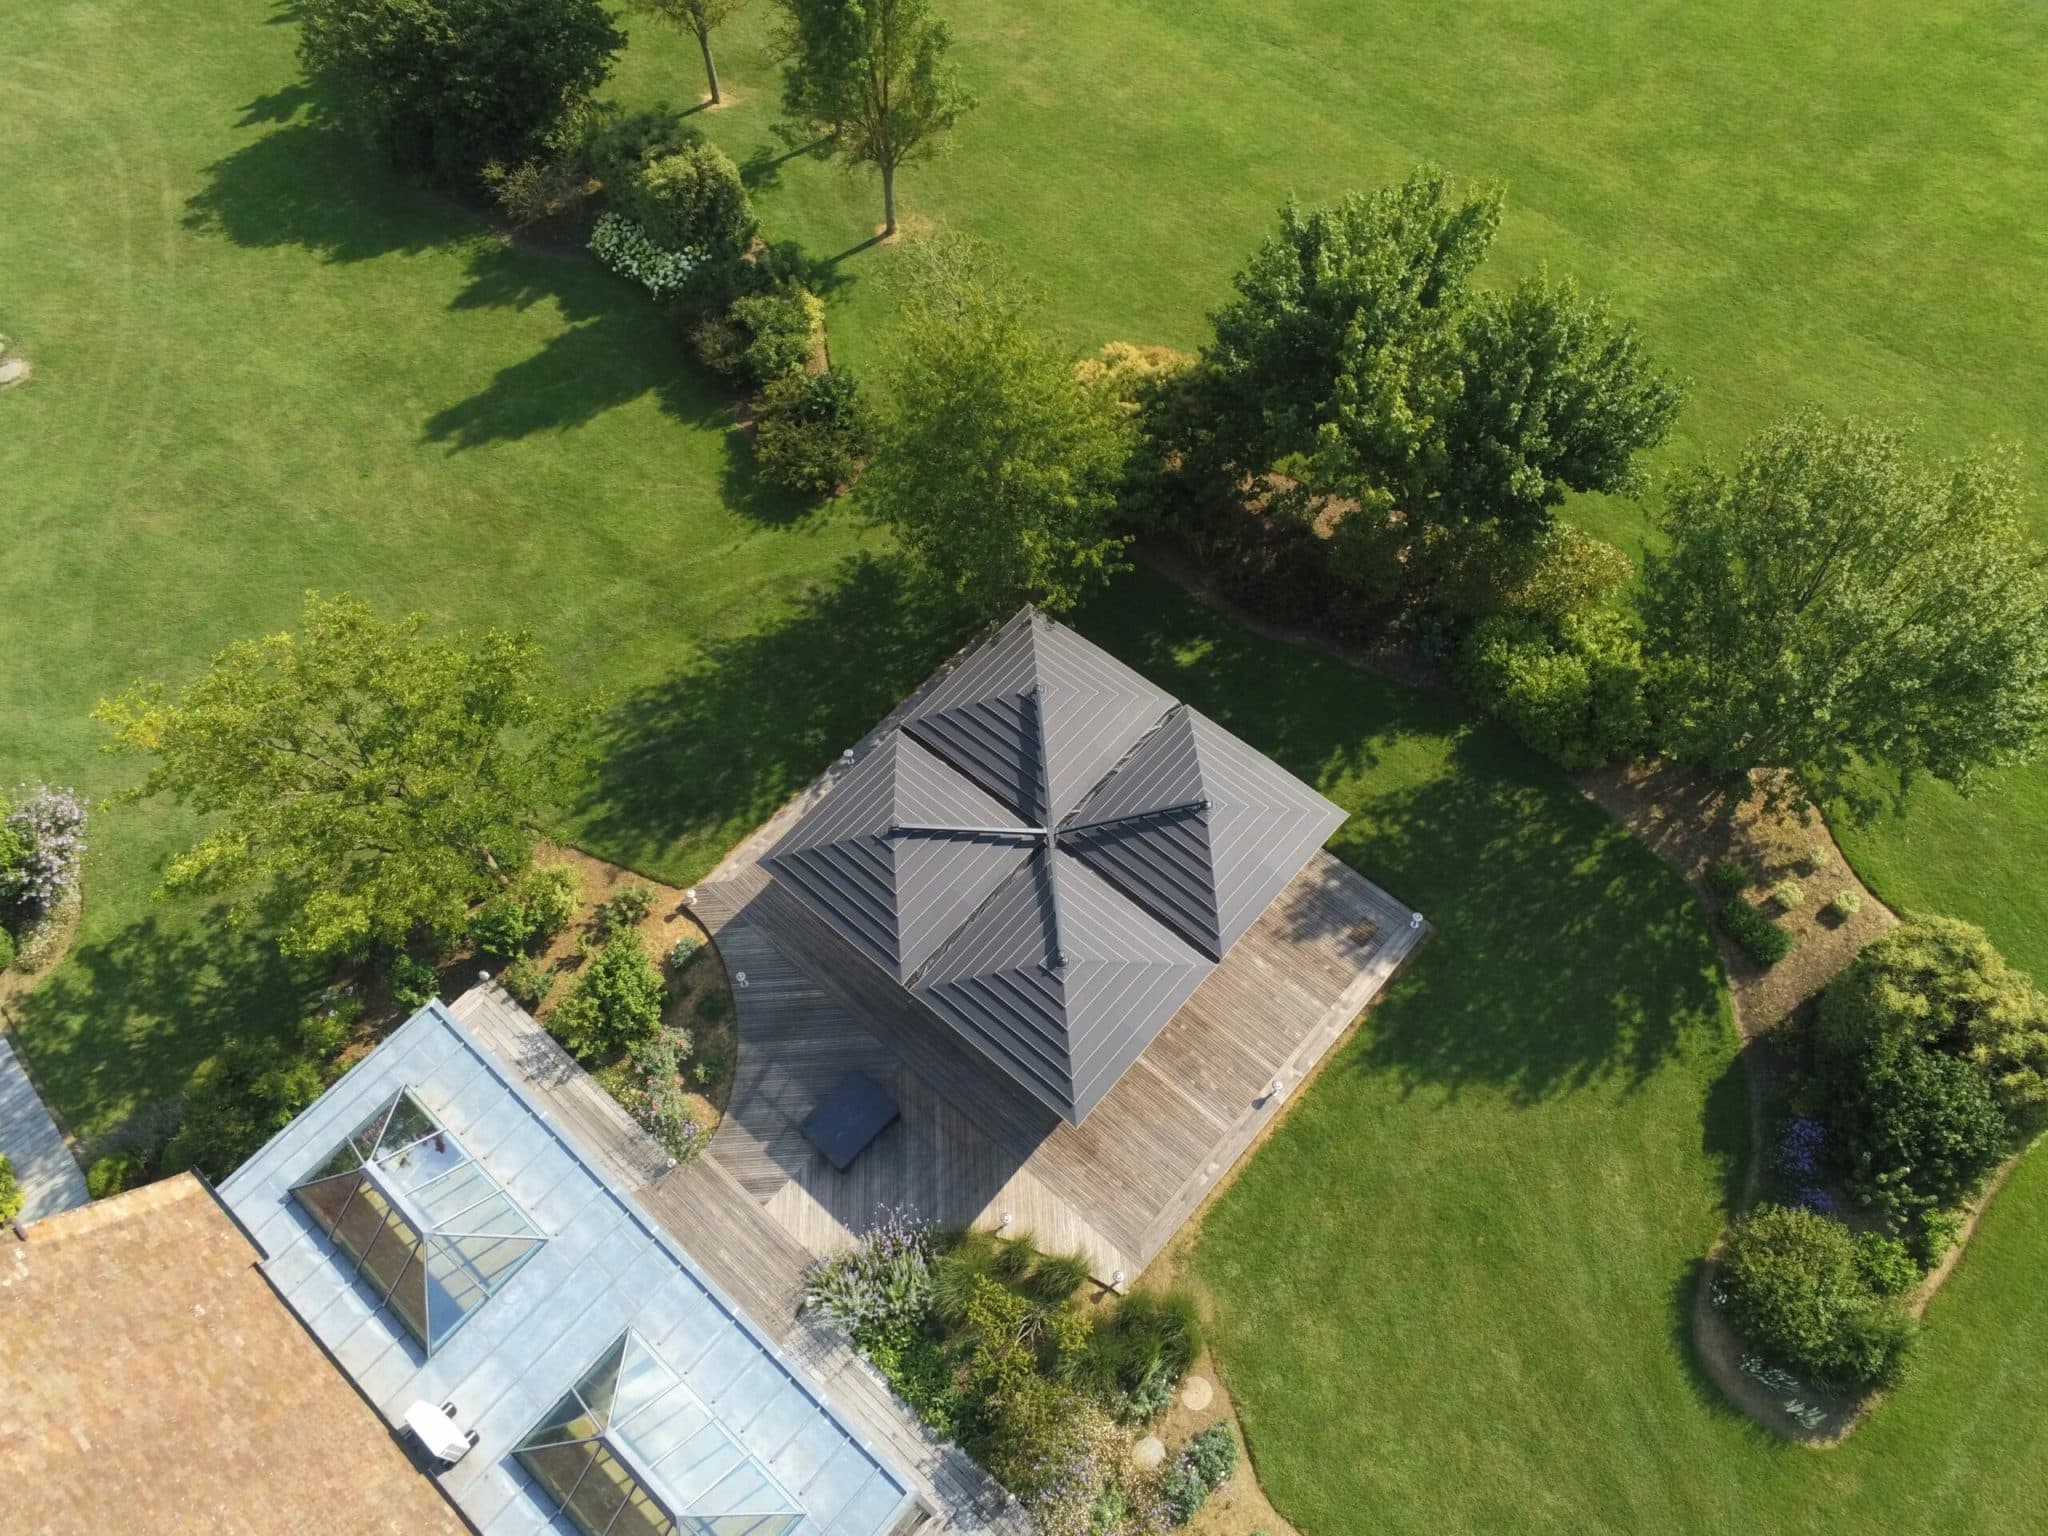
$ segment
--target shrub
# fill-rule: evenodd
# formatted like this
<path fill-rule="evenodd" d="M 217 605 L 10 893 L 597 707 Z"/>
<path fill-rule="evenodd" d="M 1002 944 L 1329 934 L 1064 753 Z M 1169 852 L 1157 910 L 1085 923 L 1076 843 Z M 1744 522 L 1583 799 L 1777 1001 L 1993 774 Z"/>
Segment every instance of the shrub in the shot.
<path fill-rule="evenodd" d="M 496 159 L 485 166 L 481 177 L 513 227 L 524 228 L 578 211 L 595 190 L 595 182 L 574 156 L 553 152 L 540 157 L 527 159 L 509 167 Z"/>
<path fill-rule="evenodd" d="M 1730 858 L 1717 861 L 1707 871 L 1706 882 L 1714 894 L 1724 899 L 1731 899 L 1750 886 L 1752 877 L 1747 867 L 1737 860 Z"/>
<path fill-rule="evenodd" d="M 743 295 L 734 301 L 728 311 L 700 324 L 691 336 L 701 359 L 713 372 L 749 388 L 759 389 L 779 378 L 806 368 L 823 321 L 823 306 L 807 288 L 793 284 L 763 292 Z"/>
<path fill-rule="evenodd" d="M 86 844 L 83 835 L 87 817 L 86 803 L 71 790 L 38 785 L 3 816 L 6 835 L 5 859 L 0 861 L 0 909 L 17 908 L 37 917 L 56 908 L 77 892 Z"/>
<path fill-rule="evenodd" d="M 0 928 L 0 973 L 11 969 L 16 959 L 16 945 L 13 936 L 4 928 Z"/>
<path fill-rule="evenodd" d="M 683 292 L 701 263 L 696 253 L 668 248 L 655 242 L 637 224 L 619 214 L 609 212 L 598 218 L 587 246 L 605 267 L 641 285 L 652 297 L 667 298 Z"/>
<path fill-rule="evenodd" d="M 1920 1278 L 1921 1270 L 1905 1244 L 1897 1239 L 1877 1232 L 1865 1231 L 1855 1237 L 1856 1260 L 1859 1272 L 1871 1290 L 1882 1297 L 1900 1295 L 1911 1289 Z"/>
<path fill-rule="evenodd" d="M 0 1154 L 0 1224 L 11 1223 L 19 1215 L 25 1200 L 11 1161 L 5 1154 Z"/>
<path fill-rule="evenodd" d="M 685 151 L 701 137 L 666 100 L 644 109 L 624 111 L 610 103 L 600 104 L 587 114 L 580 140 L 580 159 L 608 188 L 630 180 L 641 167 L 654 160 Z"/>
<path fill-rule="evenodd" d="M 86 1183 L 89 1197 L 94 1200 L 110 1198 L 142 1182 L 143 1170 L 139 1160 L 130 1153 L 111 1153 L 95 1159 L 86 1170 Z"/>
<path fill-rule="evenodd" d="M 1863 905 L 1862 893 L 1853 888 L 1844 888 L 1833 895 L 1823 909 L 1825 914 L 1836 921 L 1846 921 L 1860 913 Z"/>
<path fill-rule="evenodd" d="M 692 1038 L 686 1030 L 659 1028 L 649 1037 L 629 1047 L 627 1108 L 639 1124 L 678 1162 L 688 1159 L 701 1149 L 702 1129 L 689 1108 L 681 1082 L 682 1059 L 692 1049 Z"/>
<path fill-rule="evenodd" d="M 533 935 L 533 922 L 527 907 L 513 891 L 501 891 L 487 898 L 471 915 L 469 927 L 472 942 L 479 951 L 497 956 L 513 956 L 521 951 Z"/>
<path fill-rule="evenodd" d="M 1924 1270 L 1932 1270 L 1961 1238 L 1963 1218 L 1957 1211 L 1930 1210 L 1922 1213 L 1910 1232 L 1907 1244 L 1915 1259 Z"/>
<path fill-rule="evenodd" d="M 459 184 L 470 181 L 492 160 L 514 165 L 537 155 L 602 82 L 624 38 L 599 0 L 303 0 L 299 57 L 339 116 L 381 144 L 395 165 Z"/>
<path fill-rule="evenodd" d="M 1835 1138 L 1847 1188 L 1860 1201 L 1900 1222 L 1927 1208 L 1954 1205 L 1973 1193 L 2010 1148 L 2010 1128 L 1978 1070 L 1969 1061 L 1913 1045 L 1846 1058 L 1830 1057 L 1823 1065 L 1821 1079 L 1828 1101 L 1826 1117 Z"/>
<path fill-rule="evenodd" d="M 1197 1434 L 1163 1473 L 1162 1490 L 1172 1524 L 1187 1524 L 1211 1494 L 1235 1472 L 1238 1456 L 1237 1443 L 1227 1424 L 1218 1421 Z"/>
<path fill-rule="evenodd" d="M 1793 949 L 1795 941 L 1792 935 L 1767 917 L 1748 901 L 1738 898 L 1727 903 L 1720 912 L 1720 922 L 1742 951 L 1757 964 L 1767 967 L 1782 961 Z"/>
<path fill-rule="evenodd" d="M 685 971 L 695 962 L 703 948 L 702 942 L 689 934 L 674 940 L 666 956 L 666 962 L 670 969 L 678 973 Z"/>
<path fill-rule="evenodd" d="M 438 979 L 432 967 L 408 953 L 400 952 L 391 962 L 388 979 L 393 1000 L 403 1009 L 416 1010 L 438 996 Z"/>
<path fill-rule="evenodd" d="M 1902 1375 L 1915 1329 L 1911 1318 L 1898 1303 L 1879 1296 L 1862 1276 L 1856 1242 L 1840 1223 L 1807 1211 L 1766 1204 L 1736 1223 L 1729 1236 L 1717 1295 L 1733 1326 L 1754 1345 L 1796 1370 L 1853 1388 L 1894 1384 Z"/>
<path fill-rule="evenodd" d="M 1640 648 L 1627 619 L 1604 611 L 1566 616 L 1555 623 L 1521 615 L 1498 615 L 1476 624 L 1461 650 L 1457 670 L 1458 683 L 1478 705 L 1498 717 L 1535 749 L 1570 769 L 1585 769 L 1634 756 L 1644 747 L 1648 732 Z"/>
<path fill-rule="evenodd" d="M 530 956 L 520 954 L 501 970 L 498 979 L 508 993 L 529 1010 L 539 1007 L 553 990 L 556 980 L 556 973 Z"/>
<path fill-rule="evenodd" d="M 1804 891 L 1796 880 L 1787 878 L 1777 882 L 1770 888 L 1769 898 L 1781 911 L 1789 912 L 1799 907 L 1804 902 Z"/>
<path fill-rule="evenodd" d="M 700 262 L 729 263 L 746 253 L 758 227 L 743 183 L 731 160 L 715 145 L 696 140 L 644 159 L 606 182 L 611 208 L 638 226 L 653 243 L 671 251 L 688 252 Z"/>
<path fill-rule="evenodd" d="M 594 924 L 600 936 L 608 940 L 636 927 L 651 914 L 656 894 L 652 887 L 644 884 L 630 884 L 622 887 L 597 905 L 593 915 Z"/>
<path fill-rule="evenodd" d="M 794 372 L 770 383 L 754 404 L 755 432 L 754 453 L 763 480 L 802 496 L 827 497 L 855 479 L 861 462 L 872 450 L 873 422 L 852 376 L 843 370 L 829 368 L 819 373 Z"/>
<path fill-rule="evenodd" d="M 2048 1000 L 2030 978 L 2009 965 L 1979 928 L 1949 919 L 1922 919 L 1903 925 L 1869 945 L 1824 992 L 1815 1024 L 1816 1049 L 1838 1059 L 1896 1047 L 1908 1041 L 1971 1061 L 2017 1129 L 2030 1131 L 2048 1112 Z"/>
<path fill-rule="evenodd" d="M 648 1038 L 658 1028 L 665 995 L 662 980 L 637 937 L 625 933 L 603 944 L 550 1016 L 547 1027 L 575 1057 L 587 1063 L 606 1059 Z"/>
<path fill-rule="evenodd" d="M 697 1018 L 708 1023 L 716 1023 L 728 1017 L 732 1011 L 732 1000 L 730 994 L 722 988 L 715 988 L 705 992 L 698 997 L 694 1006 L 694 1013 Z"/>
<path fill-rule="evenodd" d="M 561 931 L 574 916 L 581 902 L 581 882 L 574 868 L 561 862 L 532 866 L 521 875 L 516 887 L 531 928 L 530 942 L 545 942 Z"/>

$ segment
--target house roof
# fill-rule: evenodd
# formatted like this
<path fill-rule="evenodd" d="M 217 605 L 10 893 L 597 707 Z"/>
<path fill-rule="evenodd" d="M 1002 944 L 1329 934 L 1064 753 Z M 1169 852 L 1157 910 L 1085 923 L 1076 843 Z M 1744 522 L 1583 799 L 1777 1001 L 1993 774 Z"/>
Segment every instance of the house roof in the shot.
<path fill-rule="evenodd" d="M 10 1384 L 0 1412 L 0 1471 L 10 1529 L 25 1531 L 145 1531 L 167 1536 L 269 1536 L 278 1531 L 318 1531 L 336 1536 L 457 1536 L 467 1528 L 425 1475 L 417 1471 L 362 1397 L 327 1361 L 257 1268 L 258 1252 L 198 1179 L 186 1174 L 36 1223 L 0 1253 L 0 1331 Z"/>
<path fill-rule="evenodd" d="M 1345 813 L 1226 730 L 1171 697 L 1077 634 L 1027 607 L 929 687 L 769 853 L 764 864 L 847 939 L 1041 1102 L 1078 1124 L 1343 819 Z"/>
<path fill-rule="evenodd" d="M 478 1432 L 477 1448 L 438 1479 L 446 1494 L 486 1536 L 556 1530 L 556 1503 L 544 1478 L 562 1459 L 534 1454 L 535 1435 L 629 1334 L 666 1383 L 658 1414 L 635 1420 L 624 1442 L 641 1487 L 685 1530 L 744 1508 L 774 1513 L 770 1536 L 887 1536 L 913 1504 L 906 1477 L 858 1438 L 816 1387 L 699 1269 L 693 1259 L 610 1183 L 443 1006 L 434 1002 L 401 1026 L 221 1186 L 223 1198 L 265 1251 L 268 1277 L 345 1373 L 394 1425 L 414 1402 L 455 1402 L 460 1425 Z M 488 1177 L 484 1200 L 502 1199 L 541 1239 L 519 1237 L 515 1265 L 494 1244 L 464 1252 L 461 1268 L 483 1292 L 428 1354 L 393 1302 L 410 1270 L 399 1255 L 380 1262 L 374 1236 L 348 1244 L 345 1212 L 319 1207 L 320 1175 L 362 1126 L 378 1121 L 402 1091 L 448 1136 L 444 1147 L 424 1129 L 418 1164 L 363 1185 L 353 1198 L 390 1194 L 404 1217 L 425 1216 L 420 1191 L 436 1177 Z M 462 1286 L 461 1274 L 425 1283 Z M 439 1222 L 428 1242 L 451 1236 Z"/>

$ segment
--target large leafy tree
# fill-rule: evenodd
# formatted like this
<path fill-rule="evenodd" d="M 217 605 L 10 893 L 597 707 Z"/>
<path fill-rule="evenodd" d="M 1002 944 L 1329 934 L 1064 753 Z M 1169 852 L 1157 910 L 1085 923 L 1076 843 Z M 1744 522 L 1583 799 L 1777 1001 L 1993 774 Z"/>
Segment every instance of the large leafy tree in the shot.
<path fill-rule="evenodd" d="M 797 123 L 829 136 L 832 150 L 850 166 L 872 165 L 881 176 L 885 213 L 884 236 L 896 233 L 895 176 L 900 167 L 929 156 L 972 103 L 948 58 L 951 33 L 926 0 L 783 0 L 784 109 Z"/>
<path fill-rule="evenodd" d="M 695 38 L 699 44 L 708 84 L 709 98 L 713 105 L 721 104 L 722 97 L 710 40 L 712 32 L 743 7 L 747 0 L 632 0 L 636 8 Z"/>
<path fill-rule="evenodd" d="M 208 670 L 176 693 L 143 683 L 94 711 L 114 729 L 115 748 L 155 759 L 136 796 L 168 794 L 213 819 L 210 831 L 168 864 L 167 888 L 234 893 L 240 908 L 257 910 L 279 923 L 288 952 L 332 957 L 459 929 L 470 904 L 531 858 L 535 820 L 563 785 L 579 715 L 558 703 L 538 647 L 528 636 L 495 630 L 451 639 L 429 638 L 421 614 L 387 623 L 359 601 L 307 595 L 298 631 L 234 643 L 215 657 Z"/>
<path fill-rule="evenodd" d="M 1111 529 L 1116 491 L 1134 434 L 1129 419 L 1103 384 L 1077 373 L 1077 357 L 1031 328 L 1025 304 L 981 251 L 965 242 L 944 238 L 918 244 L 893 377 L 878 432 L 878 451 L 862 482 L 862 504 L 891 528 L 921 571 L 981 617 L 996 617 L 1028 598 L 1056 610 L 1070 605 L 1115 568 L 1125 541 Z"/>
<path fill-rule="evenodd" d="M 1680 386 L 1653 368 L 1633 327 L 1571 284 L 1536 277 L 1501 295 L 1478 290 L 1472 283 L 1498 228 L 1503 196 L 1499 188 L 1455 188 L 1442 171 L 1424 166 L 1401 184 L 1311 210 L 1287 207 L 1279 228 L 1235 279 L 1236 297 L 1213 317 L 1214 339 L 1205 350 L 1200 435 L 1189 447 L 1189 466 L 1217 487 L 1285 486 L 1332 545 L 1338 570 L 1368 561 L 1410 583 L 1426 569 L 1418 554 L 1434 540 L 1469 553 L 1477 529 L 1483 546 L 1503 550 L 1540 541 L 1553 531 L 1553 510 L 1569 490 L 1628 491 L 1636 485 L 1634 456 L 1665 437 L 1681 400 Z M 1373 581 L 1352 570 L 1344 578 L 1369 589 Z"/>
<path fill-rule="evenodd" d="M 1806 411 L 1753 439 L 1732 472 L 1704 465 L 1673 483 L 1660 518 L 1669 549 L 1647 560 L 1642 604 L 1669 752 L 1718 773 L 1781 769 L 1810 797 L 1867 811 L 1880 804 L 1861 765 L 1888 768 L 1903 786 L 1924 773 L 1966 789 L 1983 770 L 2030 756 L 2048 725 L 2048 579 L 2041 549 L 2028 534 L 2014 477 L 2003 463 L 1983 458 L 1942 464 L 1915 457 L 1902 433 L 1878 424 Z"/>
<path fill-rule="evenodd" d="M 300 58 L 336 115 L 383 146 L 395 165 L 457 184 L 473 181 L 492 160 L 514 165 L 533 156 L 602 83 L 625 40 L 601 0 L 302 0 Z"/>

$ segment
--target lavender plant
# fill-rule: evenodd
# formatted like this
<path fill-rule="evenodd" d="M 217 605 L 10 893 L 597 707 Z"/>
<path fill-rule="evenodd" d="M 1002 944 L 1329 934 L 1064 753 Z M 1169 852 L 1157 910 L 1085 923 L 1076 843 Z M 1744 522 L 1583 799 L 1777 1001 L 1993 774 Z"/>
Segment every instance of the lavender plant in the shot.
<path fill-rule="evenodd" d="M 930 1227 L 905 1208 L 878 1207 L 874 1221 L 853 1247 L 813 1267 L 806 1279 L 806 1298 L 857 1339 L 892 1329 L 916 1327 L 930 1312 L 932 1299 Z"/>
<path fill-rule="evenodd" d="M 1824 1126 L 1812 1117 L 1799 1114 L 1788 1122 L 1778 1141 L 1773 1160 L 1776 1173 L 1794 1192 L 1794 1204 L 1822 1215 L 1837 1214 L 1837 1204 L 1821 1185 L 1821 1167 L 1826 1148 L 1827 1134 Z"/>

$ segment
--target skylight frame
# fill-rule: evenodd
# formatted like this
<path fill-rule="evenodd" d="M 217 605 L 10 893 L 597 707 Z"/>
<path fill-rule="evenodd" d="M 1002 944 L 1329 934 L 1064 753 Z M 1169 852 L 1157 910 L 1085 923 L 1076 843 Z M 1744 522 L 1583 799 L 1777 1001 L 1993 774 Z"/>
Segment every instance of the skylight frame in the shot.
<path fill-rule="evenodd" d="M 289 1187 L 292 1197 L 338 1252 L 350 1259 L 349 1274 L 376 1295 L 378 1308 L 392 1315 L 430 1358 L 544 1246 L 549 1237 L 462 1140 L 406 1084 L 354 1130 L 306 1177 Z M 482 1191 L 438 1220 L 424 1192 L 464 1173 L 480 1180 Z M 450 1165 L 410 1184 L 396 1175 L 416 1151 L 431 1142 Z M 372 1261 L 394 1237 L 407 1251 L 388 1279 Z M 349 1189 L 331 1213 L 312 1192 L 346 1183 Z M 358 1235 L 347 1223 L 363 1207 L 371 1207 L 374 1226 Z M 526 1245 L 504 1263 L 487 1256 L 504 1242 Z M 498 1217 L 456 1224 L 495 1201 L 502 1206 Z M 385 1146 L 395 1124 L 403 1128 L 403 1140 Z M 444 1322 L 441 1313 L 451 1306 L 456 1314 Z"/>
<path fill-rule="evenodd" d="M 636 1493 L 655 1509 L 666 1523 L 665 1536 L 789 1536 L 806 1517 L 802 1504 L 757 1454 L 747 1447 L 659 1353 L 630 1327 L 604 1349 L 513 1449 L 514 1458 L 557 1514 L 585 1536 L 612 1536 L 634 1505 Z M 719 1474 L 704 1492 L 712 1491 L 743 1469 L 755 1476 L 779 1502 L 779 1507 L 710 1513 L 681 1509 L 659 1463 L 689 1447 L 707 1429 L 740 1459 L 736 1467 Z M 652 1458 L 634 1439 L 633 1422 L 676 1400 L 702 1416 L 703 1424 L 672 1448 Z M 588 1522 L 574 1500 L 606 1456 L 627 1478 L 627 1492 L 601 1527 Z M 662 1384 L 619 1414 L 620 1396 L 628 1382 L 636 1350 L 644 1363 L 658 1370 Z M 538 1453 L 586 1447 L 593 1449 L 566 1488 L 538 1458 Z M 601 1410 L 585 1388 L 609 1375 L 611 1393 Z M 594 1427 L 585 1435 L 566 1432 L 585 1420 Z M 561 1427 L 550 1439 L 539 1438 L 556 1425 Z"/>

